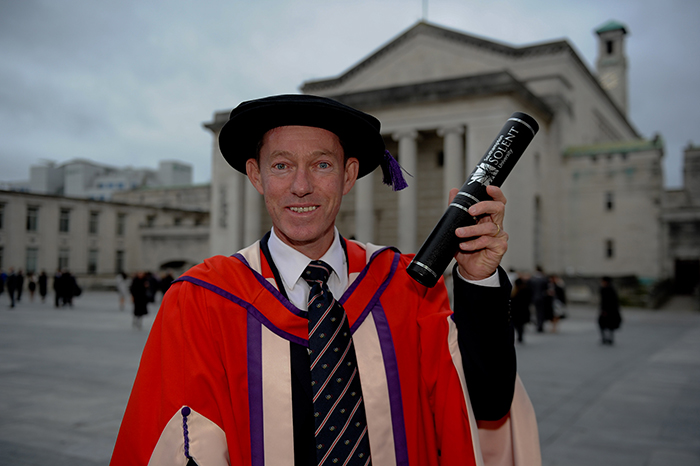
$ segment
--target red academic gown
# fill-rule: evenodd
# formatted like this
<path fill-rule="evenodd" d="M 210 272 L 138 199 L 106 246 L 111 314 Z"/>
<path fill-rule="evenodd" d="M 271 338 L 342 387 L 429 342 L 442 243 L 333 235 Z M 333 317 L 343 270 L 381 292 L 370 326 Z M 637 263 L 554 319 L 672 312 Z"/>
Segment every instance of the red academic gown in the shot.
<path fill-rule="evenodd" d="M 302 310 L 297 309 L 276 290 L 271 273 L 257 243 L 233 257 L 215 256 L 187 272 L 168 291 L 150 334 L 114 450 L 111 465 L 188 464 L 190 457 L 200 466 L 226 465 L 294 465 L 289 341 L 307 345 L 307 321 Z M 389 249 L 368 250 L 358 243 L 347 241 L 351 285 L 340 300 L 347 313 L 356 348 L 366 410 L 373 465 L 483 465 L 477 426 L 470 406 L 452 314 L 444 284 L 429 289 L 417 284 L 404 271 L 411 258 Z"/>

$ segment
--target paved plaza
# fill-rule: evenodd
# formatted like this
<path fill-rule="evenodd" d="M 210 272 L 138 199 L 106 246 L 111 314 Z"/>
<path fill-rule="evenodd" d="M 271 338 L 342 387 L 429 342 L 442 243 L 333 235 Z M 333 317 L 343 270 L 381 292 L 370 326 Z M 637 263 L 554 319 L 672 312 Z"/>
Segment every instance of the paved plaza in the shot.
<path fill-rule="evenodd" d="M 556 333 L 535 334 L 530 326 L 524 344 L 518 346 L 519 372 L 537 411 L 543 460 L 545 466 L 662 466 L 700 466 L 700 312 L 690 310 L 694 303 L 677 299 L 662 311 L 623 309 L 624 322 L 613 347 L 600 345 L 593 307 L 571 306 L 568 318 L 560 322 Z M 15 308 L 10 310 L 6 293 L 0 296 L 0 465 L 25 466 L 92 466 L 107 465 L 155 309 L 145 319 L 143 330 L 133 329 L 130 310 L 119 311 L 116 292 L 88 292 L 76 299 L 73 308 L 54 309 L 52 302 L 29 302 L 26 294 Z"/>

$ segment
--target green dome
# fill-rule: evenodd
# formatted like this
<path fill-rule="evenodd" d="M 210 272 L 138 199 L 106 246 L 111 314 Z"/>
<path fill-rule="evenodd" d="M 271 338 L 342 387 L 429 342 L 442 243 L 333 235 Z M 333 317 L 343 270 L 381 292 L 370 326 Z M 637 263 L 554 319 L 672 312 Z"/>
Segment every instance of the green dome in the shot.
<path fill-rule="evenodd" d="M 627 31 L 627 27 L 623 24 L 615 20 L 611 20 L 606 23 L 598 28 L 596 31 L 597 34 L 602 34 L 602 33 L 621 29 L 626 35 Z"/>

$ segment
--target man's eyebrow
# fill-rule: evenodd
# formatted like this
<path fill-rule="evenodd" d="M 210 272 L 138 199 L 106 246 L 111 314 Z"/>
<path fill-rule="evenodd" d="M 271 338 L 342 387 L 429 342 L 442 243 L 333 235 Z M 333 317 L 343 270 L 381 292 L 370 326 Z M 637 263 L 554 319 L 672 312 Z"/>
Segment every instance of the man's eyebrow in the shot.
<path fill-rule="evenodd" d="M 318 157 L 321 156 L 326 156 L 335 154 L 336 152 L 332 150 L 328 149 L 319 149 L 312 152 L 311 155 Z M 270 157 L 283 156 L 291 156 L 295 154 L 290 151 L 283 149 L 279 149 L 281 150 L 276 150 L 270 153 Z"/>

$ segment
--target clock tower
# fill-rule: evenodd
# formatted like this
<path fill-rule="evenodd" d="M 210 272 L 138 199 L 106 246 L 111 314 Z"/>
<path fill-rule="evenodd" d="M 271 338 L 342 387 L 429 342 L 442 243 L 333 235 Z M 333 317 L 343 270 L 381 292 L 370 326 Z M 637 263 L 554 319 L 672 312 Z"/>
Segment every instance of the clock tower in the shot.
<path fill-rule="evenodd" d="M 625 53 L 624 42 L 624 38 L 627 33 L 626 26 L 616 21 L 610 21 L 605 24 L 596 30 L 599 40 L 599 45 L 597 65 L 597 71 L 600 84 L 608 93 L 623 114 L 627 116 L 628 111 L 627 68 L 627 59 Z"/>

